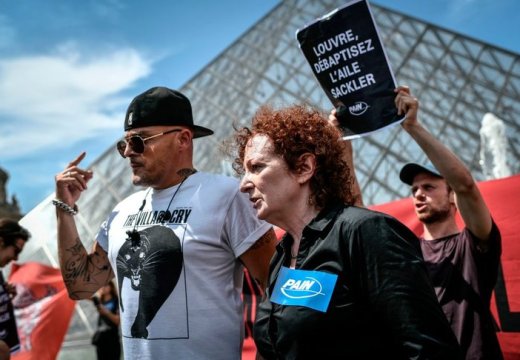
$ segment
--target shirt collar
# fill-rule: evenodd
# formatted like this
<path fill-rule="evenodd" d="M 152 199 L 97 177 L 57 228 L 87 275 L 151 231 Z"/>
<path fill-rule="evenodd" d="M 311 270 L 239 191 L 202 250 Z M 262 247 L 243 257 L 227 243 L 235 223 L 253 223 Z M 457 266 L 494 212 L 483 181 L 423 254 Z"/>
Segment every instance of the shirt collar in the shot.
<path fill-rule="evenodd" d="M 320 233 L 326 229 L 329 224 L 334 221 L 340 211 L 344 208 L 344 204 L 340 203 L 334 203 L 329 206 L 321 210 L 318 214 L 304 229 L 302 235 L 302 239 L 311 236 L 315 233 Z M 285 233 L 282 238 L 279 244 L 279 250 L 285 249 L 286 252 L 289 251 L 294 240 L 290 234 Z"/>
<path fill-rule="evenodd" d="M 339 203 L 335 203 L 321 210 L 318 214 L 304 229 L 303 234 L 308 233 L 306 232 L 312 231 L 321 232 L 335 219 L 339 212 L 344 206 L 343 204 Z"/>

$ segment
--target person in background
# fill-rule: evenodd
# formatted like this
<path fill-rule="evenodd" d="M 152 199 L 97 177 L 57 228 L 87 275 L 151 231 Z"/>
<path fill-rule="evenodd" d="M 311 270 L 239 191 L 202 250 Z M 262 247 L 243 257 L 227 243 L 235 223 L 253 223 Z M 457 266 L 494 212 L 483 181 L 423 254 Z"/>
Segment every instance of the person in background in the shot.
<path fill-rule="evenodd" d="M 116 360 L 120 359 L 121 353 L 121 349 L 119 337 L 119 326 L 120 322 L 119 309 L 119 300 L 116 287 L 113 281 L 111 281 L 99 289 L 92 300 L 99 314 L 96 331 L 92 340 L 92 342 L 96 347 L 97 360 Z"/>
<path fill-rule="evenodd" d="M 190 100 L 178 91 L 163 87 L 153 87 L 134 98 L 127 110 L 124 123 L 125 138 L 117 143 L 117 150 L 131 167 L 133 184 L 144 188 L 118 203 L 101 226 L 91 253 L 87 252 L 79 237 L 74 216 L 78 210 L 76 204 L 94 173 L 79 167 L 84 152 L 56 176 L 56 198 L 53 202 L 57 208 L 58 243 L 60 266 L 71 299 L 87 299 L 115 277 L 118 285 L 123 353 L 126 359 L 152 360 L 159 359 L 189 359 L 240 360 L 244 333 L 241 296 L 244 266 L 263 289 L 267 281 L 268 265 L 277 243 L 272 225 L 256 218 L 246 195 L 240 193 L 238 179 L 197 171 L 193 164 L 194 139 L 210 135 L 214 131 L 194 124 Z"/>
<path fill-rule="evenodd" d="M 16 288 L 12 285 L 5 282 L 2 271 L 0 271 L 0 360 L 10 359 L 10 353 L 20 347 L 11 299 L 16 295 Z M 0 270 L 11 262 L 17 260 L 19 255 L 23 250 L 26 243 L 31 236 L 28 230 L 21 226 L 17 221 L 6 218 L 0 218 Z"/>
<path fill-rule="evenodd" d="M 259 219 L 265 220 L 286 231 L 270 264 L 269 280 L 265 298 L 259 305 L 253 333 L 260 359 L 376 359 L 381 358 L 404 359 L 459 359 L 459 347 L 437 300 L 426 271 L 417 239 L 408 228 L 392 217 L 354 205 L 352 174 L 345 157 L 348 150 L 338 129 L 331 125 L 321 113 L 302 104 L 276 110 L 268 106 L 261 107 L 253 118 L 251 128 L 245 127 L 238 130 L 233 138 L 236 149 L 235 170 L 242 175 L 240 190 L 248 195 Z"/>
<path fill-rule="evenodd" d="M 399 114 L 407 114 L 401 126 L 409 134 L 425 153 L 431 163 L 423 165 L 409 162 L 400 170 L 400 179 L 411 187 L 412 198 L 416 214 L 423 226 L 423 232 L 420 241 L 422 252 L 439 301 L 463 350 L 466 359 L 503 359 L 496 332 L 496 324 L 490 310 L 490 303 L 492 292 L 496 283 L 501 253 L 501 236 L 488 208 L 470 172 L 460 159 L 425 128 L 419 121 L 417 116 L 419 105 L 418 99 L 412 96 L 408 87 L 403 86 L 396 89 L 396 104 Z M 456 222 L 457 210 L 465 224 L 461 231 Z"/>

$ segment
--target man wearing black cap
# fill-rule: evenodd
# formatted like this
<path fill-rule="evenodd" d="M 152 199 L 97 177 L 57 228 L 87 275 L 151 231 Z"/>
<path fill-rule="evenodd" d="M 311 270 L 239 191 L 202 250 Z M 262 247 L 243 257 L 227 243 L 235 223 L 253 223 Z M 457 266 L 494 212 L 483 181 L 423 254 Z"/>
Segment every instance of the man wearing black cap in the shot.
<path fill-rule="evenodd" d="M 422 251 L 439 301 L 464 352 L 467 359 L 503 359 L 496 333 L 494 320 L 490 310 L 491 294 L 496 282 L 501 250 L 501 239 L 499 231 L 491 216 L 490 212 L 471 174 L 464 164 L 454 154 L 423 127 L 417 119 L 418 103 L 417 99 L 411 96 L 408 87 L 398 87 L 395 101 L 399 114 L 407 113 L 402 126 L 423 150 L 432 164 L 422 165 L 411 163 L 405 165 L 400 172 L 400 179 L 411 187 L 413 201 L 416 214 L 423 225 L 423 234 L 420 239 Z M 465 226 L 461 232 L 458 228 L 455 215 L 458 209 Z"/>
<path fill-rule="evenodd" d="M 123 200 L 112 210 L 98 233 L 92 254 L 88 254 L 79 238 L 74 219 L 77 210 L 76 203 L 93 174 L 78 167 L 85 154 L 72 161 L 64 171 L 56 175 L 56 197 L 53 201 L 57 208 L 59 254 L 61 269 L 70 297 L 74 299 L 87 299 L 115 276 L 120 291 L 121 329 L 125 359 L 240 359 L 243 331 L 241 299 L 243 264 L 264 289 L 270 259 L 277 241 L 271 225 L 257 219 L 247 196 L 239 192 L 238 179 L 196 171 L 193 166 L 193 139 L 213 134 L 211 130 L 193 123 L 191 104 L 181 92 L 162 87 L 154 87 L 134 98 L 127 110 L 124 126 L 125 138 L 117 143 L 117 149 L 121 156 L 129 160 L 133 184 L 147 187 Z"/>

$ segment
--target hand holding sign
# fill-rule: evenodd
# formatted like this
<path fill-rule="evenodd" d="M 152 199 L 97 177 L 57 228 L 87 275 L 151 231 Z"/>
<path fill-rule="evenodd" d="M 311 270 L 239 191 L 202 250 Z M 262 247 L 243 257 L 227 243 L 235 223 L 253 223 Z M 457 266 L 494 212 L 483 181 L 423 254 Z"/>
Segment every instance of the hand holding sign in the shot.
<path fill-rule="evenodd" d="M 373 18 L 366 0 L 355 0 L 317 20 L 304 28 L 297 31 L 296 35 L 303 53 L 310 64 L 317 79 L 334 106 L 338 108 L 337 115 L 346 139 L 363 136 L 397 122 L 401 120 L 394 105 L 395 87 L 394 76 L 389 65 Z"/>

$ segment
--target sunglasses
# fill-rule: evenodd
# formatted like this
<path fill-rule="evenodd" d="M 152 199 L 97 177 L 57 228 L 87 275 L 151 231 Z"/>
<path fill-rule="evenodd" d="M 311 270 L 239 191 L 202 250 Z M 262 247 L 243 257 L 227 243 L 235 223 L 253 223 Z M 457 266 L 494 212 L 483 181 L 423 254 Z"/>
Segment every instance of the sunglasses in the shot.
<path fill-rule="evenodd" d="M 139 154 L 143 154 L 145 147 L 145 141 L 164 135 L 171 133 L 176 132 L 182 131 L 182 129 L 173 129 L 167 131 L 144 138 L 139 135 L 133 135 L 126 139 L 117 142 L 116 147 L 120 155 L 124 158 L 126 157 L 124 153 L 128 145 L 132 151 Z"/>

